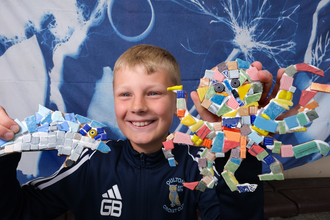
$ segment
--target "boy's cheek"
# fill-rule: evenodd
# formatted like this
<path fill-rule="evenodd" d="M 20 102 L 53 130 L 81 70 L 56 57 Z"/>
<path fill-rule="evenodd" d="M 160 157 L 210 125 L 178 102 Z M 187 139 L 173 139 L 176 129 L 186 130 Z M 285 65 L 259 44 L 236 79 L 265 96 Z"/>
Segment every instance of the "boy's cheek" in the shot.
<path fill-rule="evenodd" d="M 115 115 L 118 120 L 118 117 L 120 117 L 120 115 L 124 113 L 125 106 L 124 103 L 116 102 L 115 100 L 114 105 Z"/>
<path fill-rule="evenodd" d="M 175 99 L 175 101 L 170 103 L 172 104 L 171 107 L 167 110 L 171 110 L 172 113 L 170 114 L 175 115 L 176 115 L 177 109 L 177 104 Z"/>

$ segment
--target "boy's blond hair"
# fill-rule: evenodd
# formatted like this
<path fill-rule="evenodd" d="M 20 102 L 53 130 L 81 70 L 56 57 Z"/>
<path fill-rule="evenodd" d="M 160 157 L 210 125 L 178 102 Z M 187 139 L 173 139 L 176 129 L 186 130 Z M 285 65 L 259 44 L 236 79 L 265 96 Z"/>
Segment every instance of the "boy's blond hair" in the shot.
<path fill-rule="evenodd" d="M 141 65 L 145 67 L 148 74 L 154 73 L 160 68 L 164 68 L 170 74 L 171 80 L 175 85 L 181 85 L 181 79 L 179 65 L 176 60 L 174 56 L 168 51 L 160 47 L 151 45 L 142 44 L 138 45 L 132 47 L 123 53 L 118 59 L 115 64 L 113 72 L 114 78 L 115 79 L 116 72 L 123 68 L 133 68 L 138 65 Z"/>

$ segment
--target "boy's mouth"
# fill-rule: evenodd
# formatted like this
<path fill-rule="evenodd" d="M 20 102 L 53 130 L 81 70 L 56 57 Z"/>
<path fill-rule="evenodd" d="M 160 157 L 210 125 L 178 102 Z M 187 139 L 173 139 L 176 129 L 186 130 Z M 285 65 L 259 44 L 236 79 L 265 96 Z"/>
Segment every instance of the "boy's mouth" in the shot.
<path fill-rule="evenodd" d="M 152 123 L 154 121 L 150 121 L 138 122 L 132 122 L 134 121 L 130 122 L 135 126 L 139 127 L 143 127 L 148 125 Z"/>

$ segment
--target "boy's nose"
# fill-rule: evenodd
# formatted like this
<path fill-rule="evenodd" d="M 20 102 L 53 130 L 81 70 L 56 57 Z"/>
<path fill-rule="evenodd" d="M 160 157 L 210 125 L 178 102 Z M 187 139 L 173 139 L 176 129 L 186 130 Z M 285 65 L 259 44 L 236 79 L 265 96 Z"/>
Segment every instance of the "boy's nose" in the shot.
<path fill-rule="evenodd" d="M 132 112 L 135 113 L 142 113 L 147 111 L 148 109 L 148 107 L 145 101 L 142 97 L 135 97 L 132 104 L 131 109 Z"/>

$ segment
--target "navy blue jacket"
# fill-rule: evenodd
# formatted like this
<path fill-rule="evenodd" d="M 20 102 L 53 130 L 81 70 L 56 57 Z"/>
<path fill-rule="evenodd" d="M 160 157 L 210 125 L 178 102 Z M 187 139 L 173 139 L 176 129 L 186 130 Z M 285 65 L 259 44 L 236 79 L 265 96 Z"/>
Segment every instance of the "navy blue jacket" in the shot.
<path fill-rule="evenodd" d="M 77 163 L 71 168 L 62 168 L 52 176 L 47 178 L 39 178 L 24 185 L 20 186 L 16 178 L 16 168 L 21 154 L 12 154 L 0 158 L 0 219 L 54 219 L 69 209 L 73 212 L 77 220 L 84 219 L 153 219 L 197 219 L 196 209 L 201 211 L 203 220 L 210 219 L 263 219 L 263 196 L 259 186 L 257 192 L 240 194 L 231 192 L 221 178 L 216 189 L 208 189 L 204 192 L 190 190 L 182 186 L 183 182 L 197 181 L 201 179 L 195 157 L 192 155 L 197 155 L 198 148 L 185 145 L 176 145 L 173 153 L 178 164 L 175 168 L 170 167 L 161 150 L 153 154 L 140 154 L 131 147 L 130 142 L 126 141 L 113 141 L 107 142 L 112 151 L 106 155 L 97 151 L 85 150 Z"/>

